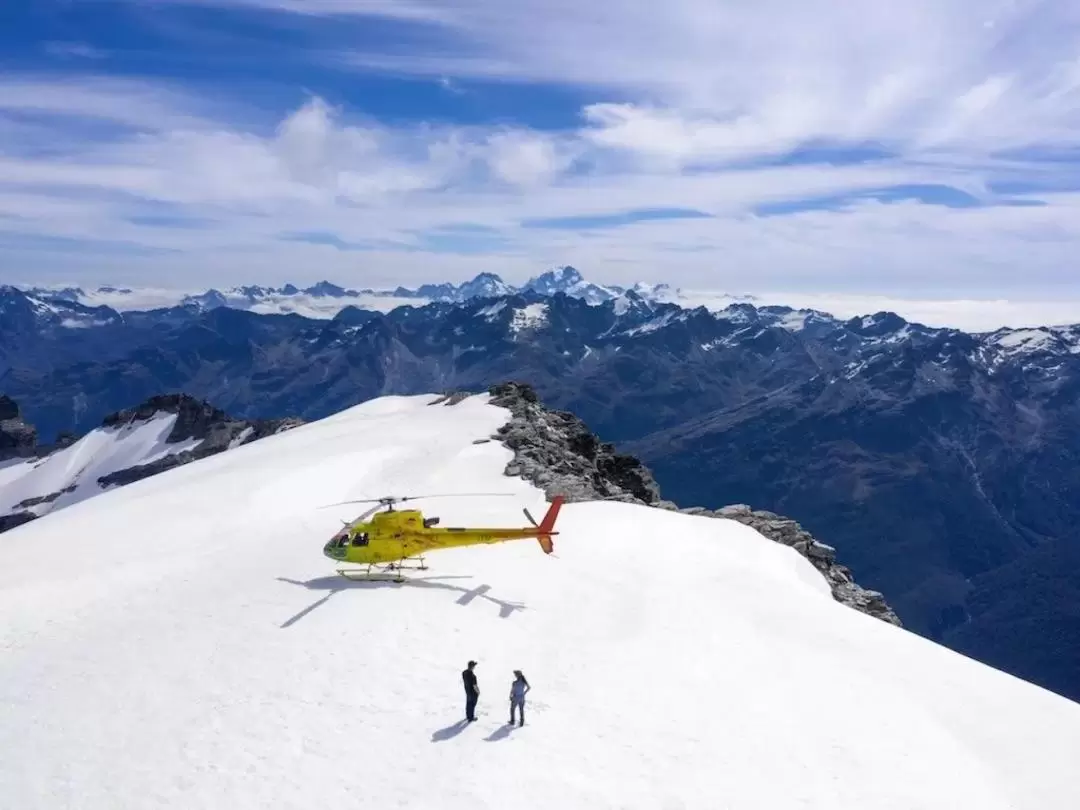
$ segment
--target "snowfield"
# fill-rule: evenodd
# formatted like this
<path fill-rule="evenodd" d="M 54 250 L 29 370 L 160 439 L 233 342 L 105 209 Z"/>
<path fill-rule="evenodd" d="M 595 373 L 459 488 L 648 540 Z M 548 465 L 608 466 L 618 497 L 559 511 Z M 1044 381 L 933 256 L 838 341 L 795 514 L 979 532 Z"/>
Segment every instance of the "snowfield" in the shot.
<path fill-rule="evenodd" d="M 17 506 L 25 500 L 60 494 L 55 499 L 30 506 L 27 510 L 40 516 L 100 494 L 104 489 L 97 480 L 118 471 L 153 462 L 167 455 L 177 454 L 197 447 L 202 439 L 192 439 L 171 443 L 166 442 L 177 420 L 176 414 L 162 411 L 149 419 L 135 421 L 119 426 L 96 428 L 71 445 L 39 459 L 13 459 L 0 464 L 0 515 L 24 510 Z"/>
<path fill-rule="evenodd" d="M 433 492 L 501 492 L 512 497 L 434 499 L 420 503 L 445 524 L 522 524 L 521 508 L 543 513 L 543 493 L 522 480 L 501 475 L 512 453 L 496 441 L 479 444 L 510 416 L 482 395 L 451 406 L 429 405 L 436 397 L 387 397 L 85 500 L 0 536 L 0 807 L 24 810 L 351 808 L 569 808 L 891 810 L 1074 810 L 1080 806 L 1080 706 L 834 602 L 822 577 L 792 549 L 770 542 L 742 524 L 619 503 L 570 503 L 562 511 L 554 556 L 545 556 L 534 540 L 434 553 L 412 583 L 351 583 L 337 576 L 320 547 L 360 506 L 319 509 L 339 499 Z M 522 669 L 532 685 L 524 728 L 509 728 L 507 696 L 514 668 Z M 469 657 L 479 660 L 479 721 L 466 727 L 460 673 Z"/>

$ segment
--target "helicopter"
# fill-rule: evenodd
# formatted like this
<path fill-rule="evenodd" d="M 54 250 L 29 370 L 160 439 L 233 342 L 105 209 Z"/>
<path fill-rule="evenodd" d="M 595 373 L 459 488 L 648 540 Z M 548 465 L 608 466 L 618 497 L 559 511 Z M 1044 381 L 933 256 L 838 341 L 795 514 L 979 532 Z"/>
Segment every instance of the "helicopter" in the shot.
<path fill-rule="evenodd" d="M 559 533 L 553 528 L 565 497 L 555 496 L 541 522 L 537 523 L 527 509 L 522 510 L 532 527 L 437 527 L 440 517 L 424 517 L 420 510 L 410 509 L 394 510 L 394 505 L 405 501 L 441 497 L 489 497 L 506 496 L 510 493 L 461 493 L 452 495 L 386 496 L 378 498 L 344 501 L 330 506 L 359 503 L 372 503 L 376 505 L 352 521 L 343 521 L 344 525 L 324 546 L 323 555 L 338 562 L 366 565 L 366 570 L 337 568 L 337 573 L 351 580 L 383 579 L 392 572 L 394 582 L 404 582 L 402 571 L 408 568 L 428 570 L 423 553 L 441 549 L 496 543 L 525 538 L 536 538 L 545 554 L 551 554 L 554 549 L 552 537 Z"/>

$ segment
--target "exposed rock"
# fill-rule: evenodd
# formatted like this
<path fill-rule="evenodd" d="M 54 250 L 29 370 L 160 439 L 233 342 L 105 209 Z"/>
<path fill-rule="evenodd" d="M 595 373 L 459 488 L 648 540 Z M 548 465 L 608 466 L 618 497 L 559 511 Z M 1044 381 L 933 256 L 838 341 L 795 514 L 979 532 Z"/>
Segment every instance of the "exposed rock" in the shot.
<path fill-rule="evenodd" d="M 247 420 L 236 419 L 204 402 L 186 395 L 172 394 L 151 398 L 137 407 L 111 414 L 104 419 L 102 427 L 115 429 L 151 419 L 162 412 L 175 414 L 177 419 L 165 442 L 173 444 L 193 439 L 199 441 L 194 448 L 166 455 L 152 462 L 119 470 L 98 478 L 97 482 L 102 488 L 124 485 L 191 462 L 303 424 L 301 419 Z M 77 439 L 73 434 L 60 434 L 52 445 L 36 445 L 36 430 L 20 419 L 18 407 L 7 397 L 0 398 L 0 460 L 17 457 L 44 458 L 73 444 Z M 0 534 L 41 516 L 28 510 L 32 507 L 53 503 L 63 495 L 77 489 L 73 483 L 59 491 L 31 496 L 10 507 L 15 512 L 0 516 Z"/>
<path fill-rule="evenodd" d="M 124 469 L 99 478 L 98 483 L 103 487 L 124 485 L 197 460 L 303 424 L 303 420 L 294 418 L 266 420 L 243 420 L 234 418 L 205 402 L 183 394 L 171 394 L 151 398 L 137 407 L 112 414 L 105 418 L 103 426 L 116 427 L 150 419 L 160 412 L 175 413 L 177 419 L 167 439 L 166 443 L 175 443 L 189 439 L 199 439 L 200 443 L 193 449 L 167 455 L 152 462 Z"/>
<path fill-rule="evenodd" d="M 549 499 L 561 493 L 569 502 L 603 499 L 656 504 L 659 500 L 659 489 L 648 469 L 633 457 L 616 453 L 612 444 L 600 442 L 579 417 L 564 411 L 548 410 L 541 405 L 534 390 L 528 385 L 511 382 L 491 387 L 492 404 L 511 410 L 512 417 L 494 436 L 516 453 L 504 472 L 508 475 L 520 476 L 544 489 Z"/>
<path fill-rule="evenodd" d="M 735 520 L 749 526 L 771 540 L 795 548 L 819 570 L 829 583 L 835 599 L 865 613 L 895 625 L 902 626 L 898 617 L 879 592 L 862 588 L 854 582 L 849 568 L 835 563 L 835 549 L 819 542 L 795 521 L 764 511 L 754 511 L 747 505 L 741 504 L 722 508 L 713 513 L 715 517 Z"/>
<path fill-rule="evenodd" d="M 29 507 L 46 503 L 50 503 L 58 499 L 63 494 L 74 491 L 76 488 L 75 484 L 58 491 L 46 495 L 30 497 L 16 504 L 15 508 L 22 509 L 28 509 Z"/>
<path fill-rule="evenodd" d="M 4 532 L 29 522 L 37 518 L 37 514 L 27 511 L 3 515 L 0 515 L 0 533 Z"/>
<path fill-rule="evenodd" d="M 473 394 L 470 392 L 454 391 L 456 392 L 445 393 L 428 405 L 441 405 L 452 406 L 457 404 Z"/>
<path fill-rule="evenodd" d="M 581 419 L 567 412 L 545 409 L 530 385 L 509 381 L 489 388 L 492 404 L 509 409 L 513 417 L 491 438 L 499 439 L 515 453 L 504 471 L 506 475 L 523 478 L 544 489 L 548 499 L 561 494 L 569 501 L 614 500 L 638 503 L 691 515 L 734 520 L 749 526 L 770 540 L 791 547 L 808 560 L 826 579 L 836 600 L 857 610 L 897 626 L 903 626 L 880 592 L 864 589 L 855 583 L 849 569 L 836 563 L 834 548 L 818 541 L 793 519 L 767 511 L 755 511 L 747 504 L 734 504 L 715 511 L 698 506 L 684 508 L 661 498 L 659 488 L 650 471 L 635 457 L 616 453 L 612 445 L 600 442 Z"/>
<path fill-rule="evenodd" d="M 0 461 L 21 457 L 33 457 L 37 444 L 37 430 L 21 418 L 19 407 L 14 400 L 5 395 L 0 395 Z"/>

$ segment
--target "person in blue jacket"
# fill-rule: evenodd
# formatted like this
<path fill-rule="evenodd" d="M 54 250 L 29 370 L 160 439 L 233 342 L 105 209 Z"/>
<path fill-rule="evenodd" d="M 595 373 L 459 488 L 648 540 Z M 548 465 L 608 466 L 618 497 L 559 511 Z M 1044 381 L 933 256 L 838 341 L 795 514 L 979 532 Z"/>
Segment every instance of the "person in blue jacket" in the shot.
<path fill-rule="evenodd" d="M 524 675 L 520 670 L 514 670 L 515 679 L 512 683 L 510 691 L 510 716 L 509 725 L 513 725 L 515 720 L 515 708 L 519 717 L 519 727 L 524 725 L 525 696 L 531 688 Z"/>

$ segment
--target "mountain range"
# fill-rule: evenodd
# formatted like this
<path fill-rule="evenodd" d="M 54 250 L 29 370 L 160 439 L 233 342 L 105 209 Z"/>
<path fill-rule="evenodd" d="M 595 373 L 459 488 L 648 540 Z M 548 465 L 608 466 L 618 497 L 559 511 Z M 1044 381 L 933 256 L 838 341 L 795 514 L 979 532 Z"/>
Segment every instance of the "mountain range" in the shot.
<path fill-rule="evenodd" d="M 289 282 L 280 287 L 249 285 L 193 292 L 181 290 L 137 289 L 108 285 L 89 290 L 78 287 L 29 287 L 26 292 L 42 300 L 78 303 L 88 307 L 106 306 L 120 312 L 182 306 L 204 310 L 225 307 L 267 314 L 299 314 L 315 318 L 333 318 L 343 307 L 352 306 L 383 311 L 404 304 L 421 305 L 432 302 L 464 302 L 473 299 L 531 292 L 549 296 L 560 292 L 595 304 L 617 298 L 629 289 L 649 300 L 676 300 L 680 292 L 666 284 L 636 284 L 629 288 L 615 285 L 599 285 L 586 280 L 577 269 L 564 265 L 531 278 L 519 287 L 506 282 L 496 274 L 486 272 L 459 284 L 447 282 L 421 285 L 415 289 L 399 286 L 393 289 L 350 289 L 324 280 L 303 289 Z M 753 300 L 753 296 L 743 296 L 744 300 Z"/>
<path fill-rule="evenodd" d="M 1080 451 L 1080 325 L 971 333 L 914 324 L 888 312 L 841 320 L 822 312 L 736 302 L 719 312 L 690 308 L 630 289 L 602 299 L 537 285 L 462 300 L 460 287 L 442 300 L 379 311 L 356 306 L 344 295 L 330 318 L 273 313 L 191 300 L 147 311 L 88 305 L 69 297 L 7 287 L 0 291 L 0 385 L 49 443 L 65 432 L 80 436 L 98 427 L 104 417 L 164 392 L 182 392 L 207 400 L 238 419 L 317 419 L 377 396 L 441 390 L 480 390 L 508 378 L 530 383 L 547 404 L 576 413 L 602 438 L 649 465 L 667 498 L 684 507 L 718 508 L 737 502 L 791 516 L 837 549 L 863 585 L 883 592 L 907 628 L 1074 699 L 1080 698 Z M 578 285 L 577 272 L 551 276 Z"/>

